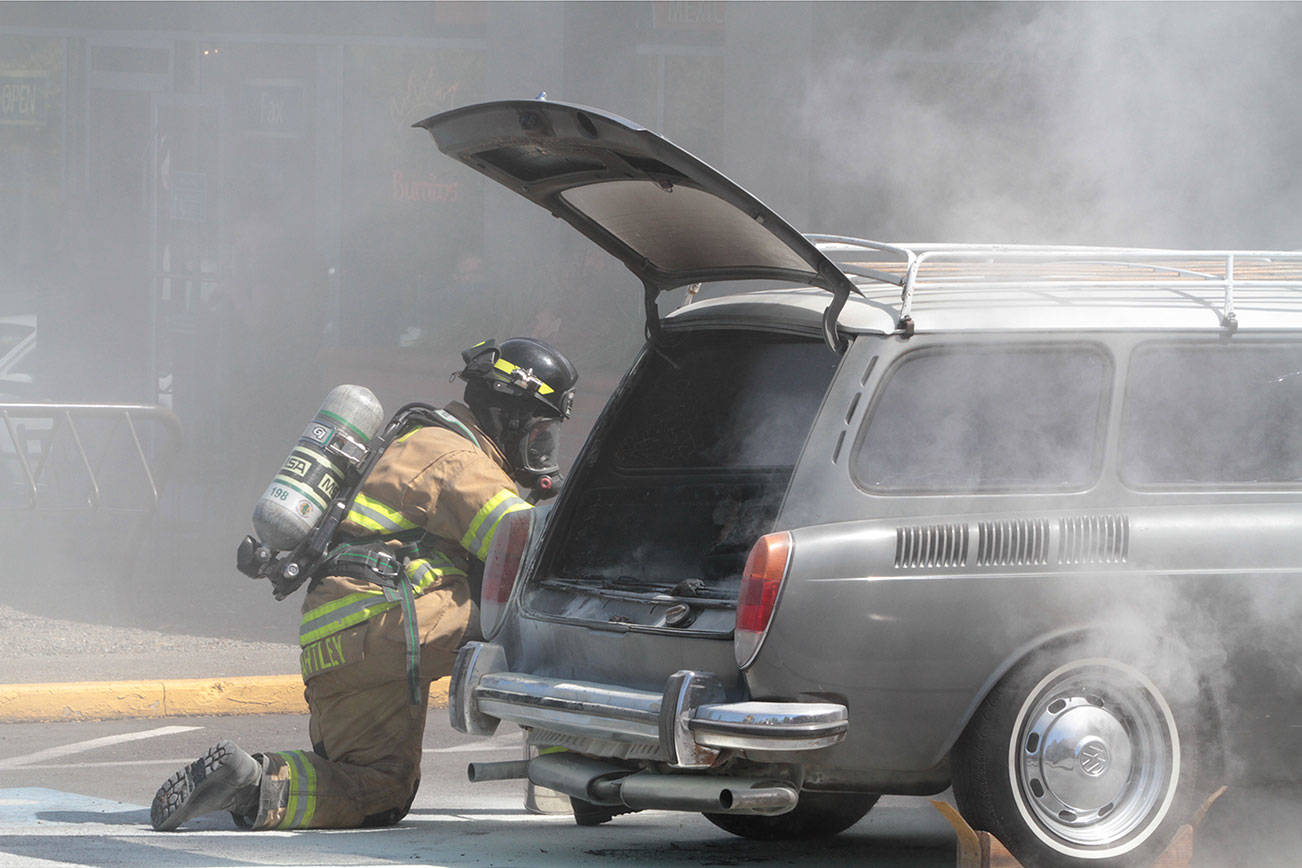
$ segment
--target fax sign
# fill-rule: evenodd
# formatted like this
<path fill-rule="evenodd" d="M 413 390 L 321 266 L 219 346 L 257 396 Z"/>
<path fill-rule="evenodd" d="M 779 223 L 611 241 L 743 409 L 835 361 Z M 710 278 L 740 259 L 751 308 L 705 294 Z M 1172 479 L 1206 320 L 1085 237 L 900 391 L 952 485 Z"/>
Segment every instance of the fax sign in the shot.
<path fill-rule="evenodd" d="M 306 125 L 304 84 L 295 80 L 268 80 L 258 79 L 245 82 L 242 97 L 243 126 L 248 131 L 272 136 L 295 137 L 301 134 Z"/>

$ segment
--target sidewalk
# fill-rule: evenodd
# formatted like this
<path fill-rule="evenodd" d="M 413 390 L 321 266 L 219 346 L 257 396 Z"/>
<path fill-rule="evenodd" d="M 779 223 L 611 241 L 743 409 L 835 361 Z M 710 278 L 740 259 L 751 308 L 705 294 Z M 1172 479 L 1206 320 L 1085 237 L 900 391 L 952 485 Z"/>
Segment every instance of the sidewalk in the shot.
<path fill-rule="evenodd" d="M 298 665 L 298 645 L 170 634 L 134 628 L 99 625 L 41 617 L 0 605 L 0 723 L 14 722 L 307 712 Z M 447 678 L 431 688 L 431 706 L 446 706 Z"/>

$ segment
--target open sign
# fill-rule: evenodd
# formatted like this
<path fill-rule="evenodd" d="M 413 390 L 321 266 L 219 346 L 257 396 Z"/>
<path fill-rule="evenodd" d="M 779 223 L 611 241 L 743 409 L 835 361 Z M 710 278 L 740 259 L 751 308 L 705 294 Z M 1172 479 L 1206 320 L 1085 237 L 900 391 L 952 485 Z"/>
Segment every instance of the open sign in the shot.
<path fill-rule="evenodd" d="M 29 72 L 19 71 L 0 74 L 0 124 L 36 126 L 43 126 L 46 121 L 48 87 L 49 83 L 48 73 L 42 72 Z"/>

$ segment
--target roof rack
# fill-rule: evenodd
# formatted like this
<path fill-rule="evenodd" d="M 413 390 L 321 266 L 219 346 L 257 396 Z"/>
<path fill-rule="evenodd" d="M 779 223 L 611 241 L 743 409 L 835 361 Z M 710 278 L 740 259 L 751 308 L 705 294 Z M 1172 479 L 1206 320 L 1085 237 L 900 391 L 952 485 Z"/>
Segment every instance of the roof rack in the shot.
<path fill-rule="evenodd" d="M 1235 291 L 1258 288 L 1302 290 L 1302 251 L 1184 250 L 1048 245 L 940 244 L 891 244 L 844 236 L 815 234 L 806 236 L 851 279 L 857 278 L 901 287 L 898 328 L 907 335 L 913 334 L 912 306 L 917 290 L 972 286 L 987 289 L 1026 289 L 1047 290 L 1127 287 L 1137 289 L 1218 289 L 1224 292 L 1219 312 L 1221 324 L 1230 330 L 1236 329 Z M 983 266 L 979 272 L 971 267 L 972 263 Z"/>

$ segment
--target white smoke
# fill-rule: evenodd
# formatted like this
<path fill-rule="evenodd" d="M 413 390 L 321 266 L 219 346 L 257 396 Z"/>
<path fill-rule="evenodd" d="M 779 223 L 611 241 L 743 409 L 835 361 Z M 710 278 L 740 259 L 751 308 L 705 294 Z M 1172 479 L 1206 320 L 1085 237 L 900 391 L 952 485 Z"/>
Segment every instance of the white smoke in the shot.
<path fill-rule="evenodd" d="M 824 171 L 838 172 L 829 218 L 844 219 L 858 206 L 857 232 L 903 240 L 1062 242 L 1148 246 L 1296 247 L 1298 234 L 1296 158 L 1302 99 L 1294 85 L 1301 65 L 1296 47 L 1302 9 L 1292 5 L 1202 4 L 1022 4 L 952 8 L 925 4 L 900 10 L 894 29 L 884 33 L 871 25 L 851 33 L 864 44 L 861 52 L 833 52 L 816 63 L 801 121 L 810 131 Z"/>

